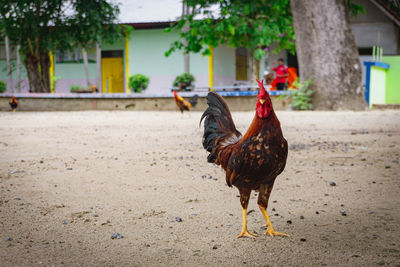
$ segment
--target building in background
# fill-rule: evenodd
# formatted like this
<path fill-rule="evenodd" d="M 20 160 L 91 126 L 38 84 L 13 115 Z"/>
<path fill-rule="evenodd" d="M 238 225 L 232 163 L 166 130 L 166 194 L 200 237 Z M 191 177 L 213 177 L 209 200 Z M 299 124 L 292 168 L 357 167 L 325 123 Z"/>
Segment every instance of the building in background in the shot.
<path fill-rule="evenodd" d="M 182 4 L 180 0 L 141 0 L 133 1 L 123 0 L 121 8 L 120 23 L 131 26 L 135 29 L 124 39 L 111 44 L 100 44 L 101 54 L 100 62 L 101 66 L 101 93 L 130 93 L 127 81 L 130 75 L 138 73 L 150 76 L 149 88 L 143 94 L 161 94 L 170 92 L 174 78 L 184 72 L 184 54 L 180 51 L 174 53 L 168 58 L 163 55 L 173 41 L 178 40 L 179 32 L 164 33 L 164 29 L 181 16 Z M 399 33 L 400 20 L 399 15 L 386 8 L 389 1 L 373 0 L 356 0 L 355 2 L 364 6 L 367 14 L 361 14 L 351 20 L 353 30 L 362 62 L 370 60 L 373 45 L 383 47 L 383 56 L 398 56 L 400 48 Z M 190 71 L 196 78 L 195 87 L 229 86 L 247 83 L 249 76 L 249 60 L 247 48 L 234 48 L 223 45 L 213 49 L 213 54 L 209 57 L 190 53 Z M 54 63 L 53 68 L 54 76 L 59 78 L 55 89 L 56 93 L 69 93 L 72 86 L 76 85 L 85 86 L 86 80 L 81 49 L 76 47 L 75 51 L 62 53 L 54 50 Z M 279 58 L 284 58 L 289 67 L 298 67 L 296 57 L 284 50 L 276 54 L 271 53 L 261 61 L 258 69 L 260 78 L 272 68 L 272 63 Z M 87 49 L 89 64 L 90 83 L 96 84 L 96 47 Z M 4 43 L 0 43 L 0 79 L 6 81 L 7 77 Z M 28 92 L 28 83 L 25 69 L 22 68 L 21 92 Z M 15 64 L 15 48 L 12 52 L 12 60 Z M 365 85 L 365 66 L 363 72 L 363 82 Z M 13 78 L 16 85 L 16 74 L 14 70 Z"/>

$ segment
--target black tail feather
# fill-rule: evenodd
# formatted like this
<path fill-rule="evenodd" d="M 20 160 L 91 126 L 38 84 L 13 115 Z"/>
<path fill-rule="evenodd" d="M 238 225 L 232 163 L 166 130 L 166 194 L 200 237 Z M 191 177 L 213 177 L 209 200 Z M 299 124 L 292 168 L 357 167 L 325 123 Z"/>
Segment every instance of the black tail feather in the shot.
<path fill-rule="evenodd" d="M 231 114 L 228 107 L 226 103 L 221 96 L 214 92 L 210 92 L 207 96 L 207 101 L 208 107 L 201 117 L 200 123 L 205 118 L 204 124 L 203 147 L 210 153 L 207 158 L 208 162 L 215 164 L 218 156 L 219 148 L 221 148 L 221 142 L 232 135 L 236 135 L 236 137 L 240 137 L 242 135 L 236 129 L 232 119 Z"/>
<path fill-rule="evenodd" d="M 196 106 L 198 102 L 198 97 L 200 97 L 196 94 L 197 95 L 192 96 L 189 101 L 192 107 L 195 107 Z"/>

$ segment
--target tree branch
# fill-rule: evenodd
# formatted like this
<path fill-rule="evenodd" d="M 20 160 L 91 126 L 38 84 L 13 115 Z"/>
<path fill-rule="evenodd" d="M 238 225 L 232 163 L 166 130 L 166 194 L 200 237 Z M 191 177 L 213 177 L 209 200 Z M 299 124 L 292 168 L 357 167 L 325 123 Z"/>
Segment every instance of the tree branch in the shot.
<path fill-rule="evenodd" d="M 27 40 L 30 51 L 32 55 L 34 54 L 33 49 L 32 43 L 30 37 L 28 37 Z"/>

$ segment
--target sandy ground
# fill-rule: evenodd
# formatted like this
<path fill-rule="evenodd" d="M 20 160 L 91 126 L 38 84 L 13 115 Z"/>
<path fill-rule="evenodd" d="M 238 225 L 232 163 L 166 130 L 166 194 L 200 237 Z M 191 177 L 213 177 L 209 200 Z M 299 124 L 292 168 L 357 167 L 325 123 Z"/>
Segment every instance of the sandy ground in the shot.
<path fill-rule="evenodd" d="M 241 210 L 237 189 L 226 187 L 224 173 L 221 169 L 206 162 L 206 154 L 201 145 L 202 128 L 197 128 L 201 112 L 183 116 L 177 112 L 108 112 L 0 113 L 0 266 L 151 266 L 156 265 L 267 266 L 370 266 L 383 265 L 400 266 L 400 111 L 376 111 L 369 112 L 277 112 L 290 147 L 286 170 L 277 178 L 268 210 L 275 229 L 290 234 L 289 238 L 265 236 L 262 216 L 258 209 L 254 192 L 249 207 L 249 229 L 261 235 L 255 239 L 236 239 L 241 229 Z M 253 112 L 233 113 L 237 128 L 244 133 L 252 118 Z M 123 239 L 111 239 L 116 232 L 122 235 Z"/>

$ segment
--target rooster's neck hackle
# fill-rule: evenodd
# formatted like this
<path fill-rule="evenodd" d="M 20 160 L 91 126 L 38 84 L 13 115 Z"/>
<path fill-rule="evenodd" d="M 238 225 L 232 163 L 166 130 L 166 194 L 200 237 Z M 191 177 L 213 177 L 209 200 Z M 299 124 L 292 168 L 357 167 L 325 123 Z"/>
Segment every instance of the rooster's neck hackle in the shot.
<path fill-rule="evenodd" d="M 272 125 L 276 127 L 280 132 L 281 130 L 280 123 L 276 116 L 275 112 L 272 109 L 270 114 L 267 119 L 262 119 L 257 116 L 257 114 L 256 113 L 252 122 L 244 136 L 243 135 L 242 141 L 246 140 L 246 139 L 259 134 L 264 126 L 268 125 Z"/>

